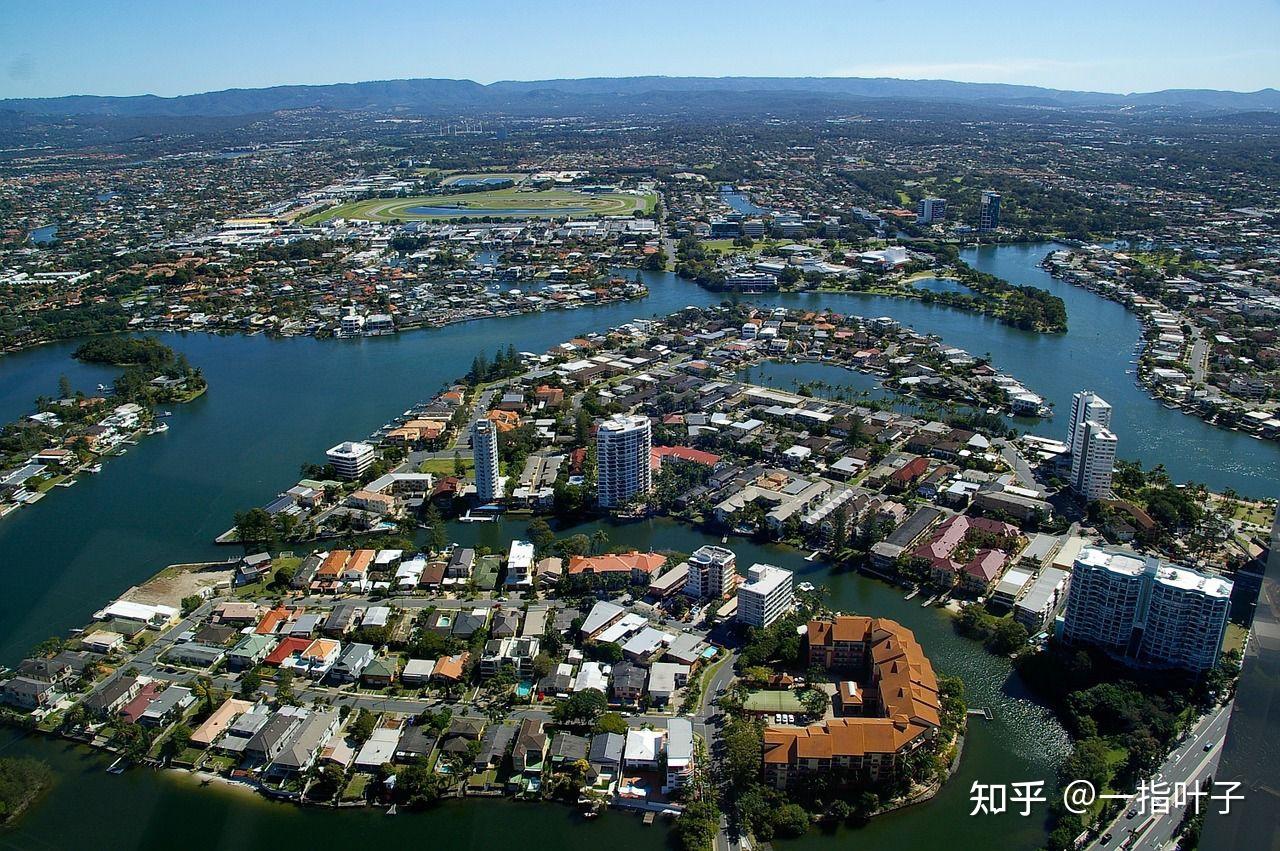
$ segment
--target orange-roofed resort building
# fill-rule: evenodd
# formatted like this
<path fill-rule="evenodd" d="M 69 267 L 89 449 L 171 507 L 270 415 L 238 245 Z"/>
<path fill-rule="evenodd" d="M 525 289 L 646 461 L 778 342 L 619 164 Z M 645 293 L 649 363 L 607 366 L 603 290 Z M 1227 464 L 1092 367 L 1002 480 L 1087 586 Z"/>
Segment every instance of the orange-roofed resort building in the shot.
<path fill-rule="evenodd" d="M 889 619 L 860 616 L 839 616 L 833 619 L 808 621 L 808 663 L 852 677 L 840 682 L 836 699 L 839 717 L 805 727 L 771 726 L 765 729 L 763 759 L 765 780 L 781 790 L 799 777 L 812 772 L 843 772 L 858 780 L 881 781 L 893 775 L 900 759 L 932 739 L 940 725 L 940 702 L 937 679 L 930 663 L 910 630 Z"/>

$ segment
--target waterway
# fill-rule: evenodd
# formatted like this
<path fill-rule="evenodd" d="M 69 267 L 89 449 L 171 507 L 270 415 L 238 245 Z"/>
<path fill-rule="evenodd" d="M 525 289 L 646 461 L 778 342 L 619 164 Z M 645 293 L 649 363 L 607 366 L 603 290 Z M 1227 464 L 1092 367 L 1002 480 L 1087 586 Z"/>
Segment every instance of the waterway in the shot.
<path fill-rule="evenodd" d="M 723 299 L 666 273 L 643 273 L 651 292 L 644 300 L 461 324 L 385 337 L 349 340 L 169 334 L 164 339 L 205 371 L 211 391 L 190 404 L 174 406 L 168 433 L 145 438 L 99 473 L 0 520 L 0 571 L 8 592 L 0 600 L 0 663 L 13 664 L 34 642 L 84 623 L 100 605 L 168 563 L 227 558 L 228 551 L 208 543 L 229 525 L 234 511 L 263 503 L 296 480 L 301 462 L 322 460 L 324 450 L 340 440 L 361 437 L 466 371 L 475 353 L 513 344 L 520 350 L 541 351 L 578 333 Z M 1280 447 L 1206 425 L 1155 403 L 1124 373 L 1140 329 L 1123 307 L 1052 279 L 1036 265 L 1052 245 L 971 249 L 965 258 L 979 269 L 1051 290 L 1067 301 L 1070 332 L 1054 336 L 1018 331 L 986 317 L 916 301 L 860 294 L 763 294 L 758 303 L 888 316 L 978 354 L 991 353 L 994 362 L 1066 411 L 1072 392 L 1088 386 L 1113 402 L 1121 456 L 1163 462 L 1172 475 L 1252 494 L 1274 494 L 1280 477 Z M 456 848 L 482 847 L 492 835 L 468 833 L 490 812 L 524 834 L 574 847 L 591 835 L 566 821 L 563 833 L 545 821 L 544 809 L 472 803 L 422 816 L 337 821 L 351 814 L 305 813 L 274 805 L 231 805 L 142 771 L 111 778 L 88 759 L 52 743 L 25 740 L 18 748 L 49 755 L 63 773 L 58 788 L 13 831 L 0 834 L 17 847 L 80 847 L 89 825 L 119 825 L 117 848 L 171 847 L 178 837 L 196 847 L 246 847 L 355 836 L 366 842 L 404 837 L 407 823 L 438 831 Z M 758 553 L 735 541 L 743 565 L 762 559 L 801 569 L 803 580 L 830 587 L 837 608 L 898 618 L 915 631 L 941 672 L 964 677 L 972 705 L 992 707 L 996 722 L 974 722 L 959 776 L 926 807 L 881 818 L 849 837 L 902 847 L 1035 848 L 1043 838 L 1038 820 L 967 818 L 969 782 L 1047 779 L 1063 746 L 1063 734 L 1042 709 L 1029 702 L 1007 664 L 952 634 L 943 614 L 906 602 L 888 585 L 853 574 L 835 575 L 782 549 Z M 35 394 L 55 394 L 60 374 L 88 392 L 115 375 L 111 369 L 78 365 L 70 359 L 71 342 L 0 358 L 0 417 L 6 420 L 30 411 Z M 662 843 L 660 830 L 632 835 L 624 816 L 602 839 L 636 847 Z M 654 546 L 692 549 L 700 538 L 695 531 L 663 526 Z M 639 523 L 616 530 L 614 539 L 639 546 L 660 527 Z M 492 536 L 502 549 L 516 529 L 478 524 L 460 535 Z M 1033 429 L 1060 437 L 1065 427 L 1061 416 Z M 847 372 L 850 385 L 860 390 L 867 377 Z M 789 390 L 796 375 L 783 375 L 777 382 Z M 797 845 L 817 844 L 816 833 Z"/>

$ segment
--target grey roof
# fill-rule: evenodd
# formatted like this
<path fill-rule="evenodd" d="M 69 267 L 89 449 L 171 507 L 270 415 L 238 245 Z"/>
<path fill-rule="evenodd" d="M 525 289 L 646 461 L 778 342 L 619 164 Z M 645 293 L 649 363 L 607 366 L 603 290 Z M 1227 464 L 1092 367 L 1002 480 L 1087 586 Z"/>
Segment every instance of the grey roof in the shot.
<path fill-rule="evenodd" d="M 1052 567 L 1044 569 L 1034 581 L 1030 588 L 1016 604 L 1016 607 L 1036 613 L 1043 611 L 1054 591 L 1067 575 L 1065 571 Z"/>
<path fill-rule="evenodd" d="M 406 728 L 402 731 L 396 746 L 395 752 L 397 756 L 413 757 L 429 755 L 434 746 L 438 736 L 431 728 L 421 725 L 414 725 Z"/>
<path fill-rule="evenodd" d="M 904 547 L 908 546 L 928 528 L 943 516 L 943 512 L 937 509 L 928 507 L 921 507 L 904 521 L 901 525 L 885 538 L 886 542 Z"/>
<path fill-rule="evenodd" d="M 688 718 L 680 717 L 672 717 L 667 724 L 668 734 L 667 751 L 668 759 L 673 760 L 681 759 L 685 760 L 692 759 L 694 745 L 692 723 Z"/>
<path fill-rule="evenodd" d="M 301 771 L 309 765 L 315 752 L 323 745 L 331 733 L 337 718 L 337 713 L 331 712 L 313 713 L 300 725 L 289 743 L 274 761 L 274 765 L 294 771 Z"/>
<path fill-rule="evenodd" d="M 617 766 L 623 755 L 625 744 L 625 736 L 615 733 L 601 733 L 594 736 L 591 742 L 588 759 L 593 766 L 606 765 Z"/>
<path fill-rule="evenodd" d="M 550 754 L 551 758 L 571 762 L 581 759 L 586 759 L 590 748 L 590 740 L 585 737 L 559 731 L 556 735 L 551 744 Z"/>
<path fill-rule="evenodd" d="M 487 767 L 500 760 L 503 755 L 510 749 L 518 731 L 517 725 L 511 724 L 494 724 L 487 728 L 481 740 L 481 748 L 476 758 L 476 766 Z"/>
<path fill-rule="evenodd" d="M 83 701 L 84 708 L 91 711 L 100 712 L 110 707 L 116 703 L 134 688 L 137 682 L 137 677 L 122 675 L 110 680 Z"/>
<path fill-rule="evenodd" d="M 593 607 L 582 624 L 581 630 L 583 634 L 589 636 L 599 631 L 623 614 L 625 610 L 619 605 L 606 601 L 598 601 Z"/>

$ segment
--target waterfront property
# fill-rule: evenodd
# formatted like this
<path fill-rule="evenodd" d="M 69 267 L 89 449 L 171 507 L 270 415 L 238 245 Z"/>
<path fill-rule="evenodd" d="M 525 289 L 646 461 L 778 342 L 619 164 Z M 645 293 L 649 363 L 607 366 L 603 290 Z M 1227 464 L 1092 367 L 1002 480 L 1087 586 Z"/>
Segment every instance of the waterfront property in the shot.
<path fill-rule="evenodd" d="M 764 733 L 763 771 L 766 782 L 782 789 L 811 773 L 829 773 L 841 779 L 883 782 L 899 768 L 903 757 L 932 739 L 941 723 L 938 682 L 931 665 L 910 630 L 889 619 L 854 616 L 809 620 L 806 631 L 809 662 L 846 677 L 840 680 L 836 699 L 840 716 L 807 727 L 769 726 Z"/>

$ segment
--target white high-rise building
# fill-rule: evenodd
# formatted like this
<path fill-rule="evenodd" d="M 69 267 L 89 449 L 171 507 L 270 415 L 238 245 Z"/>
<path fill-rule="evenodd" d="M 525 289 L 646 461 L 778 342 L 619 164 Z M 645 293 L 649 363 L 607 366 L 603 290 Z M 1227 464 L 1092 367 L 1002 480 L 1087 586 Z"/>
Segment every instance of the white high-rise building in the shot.
<path fill-rule="evenodd" d="M 933 197 L 927 197 L 920 200 L 917 207 L 917 224 L 931 224 L 943 221 L 945 219 L 947 203 L 945 199 Z"/>
<path fill-rule="evenodd" d="M 339 477 L 350 480 L 358 479 L 371 467 L 375 459 L 375 450 L 372 445 L 360 442 L 347 441 L 331 448 L 326 453 L 327 460 Z"/>
<path fill-rule="evenodd" d="M 747 582 L 739 587 L 737 597 L 738 601 L 737 618 L 742 623 L 759 628 L 767 627 L 792 608 L 793 602 L 793 572 L 772 565 L 755 564 L 748 571 Z"/>
<path fill-rule="evenodd" d="M 1080 452 L 1073 460 L 1073 484 L 1077 492 L 1087 500 L 1105 499 L 1111 496 L 1111 488 L 1118 440 L 1115 434 L 1099 423 L 1089 419 L 1083 426 Z"/>
<path fill-rule="evenodd" d="M 616 415 L 601 424 L 597 432 L 597 500 L 599 505 L 606 508 L 623 505 L 638 494 L 649 494 L 652 484 L 650 457 L 652 442 L 650 420 L 643 416 Z"/>
<path fill-rule="evenodd" d="M 1073 395 L 1066 443 L 1070 447 L 1073 459 L 1080 449 L 1079 441 L 1083 436 L 1082 428 L 1085 422 L 1091 420 L 1107 428 L 1111 426 L 1112 406 L 1091 390 L 1083 390 Z"/>
<path fill-rule="evenodd" d="M 1084 390 L 1073 395 L 1067 438 L 1071 454 L 1071 485 L 1078 493 L 1090 500 L 1109 497 L 1111 492 L 1111 481 L 1116 451 L 1117 437 L 1109 429 L 1112 417 L 1112 406 L 1092 391 Z"/>
<path fill-rule="evenodd" d="M 497 431 L 493 423 L 487 419 L 480 419 L 473 422 L 471 429 L 471 441 L 474 461 L 477 498 L 480 503 L 489 503 L 503 495 L 499 466 Z"/>
<path fill-rule="evenodd" d="M 684 589 L 684 594 L 697 599 L 719 599 L 725 596 L 732 587 L 736 563 L 736 555 L 726 548 L 710 545 L 704 545 L 693 552 L 688 561 L 689 568 Z"/>
<path fill-rule="evenodd" d="M 1067 644 L 1094 646 L 1134 666 L 1181 669 L 1200 674 L 1217 664 L 1230 607 L 1232 582 L 1129 551 L 1084 547 L 1074 561 L 1060 638 Z"/>

